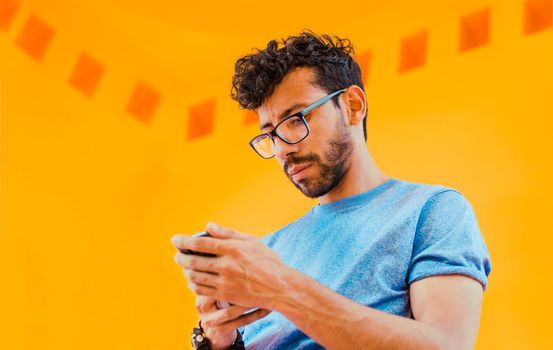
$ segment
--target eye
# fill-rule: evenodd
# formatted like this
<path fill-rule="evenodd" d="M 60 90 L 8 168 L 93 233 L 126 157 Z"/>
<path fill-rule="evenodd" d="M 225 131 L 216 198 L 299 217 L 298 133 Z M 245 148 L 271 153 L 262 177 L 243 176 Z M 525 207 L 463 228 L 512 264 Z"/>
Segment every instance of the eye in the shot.
<path fill-rule="evenodd" d="M 295 118 L 293 118 L 293 123 L 294 125 L 298 125 L 303 124 L 303 122 L 301 118 L 299 117 Z"/>

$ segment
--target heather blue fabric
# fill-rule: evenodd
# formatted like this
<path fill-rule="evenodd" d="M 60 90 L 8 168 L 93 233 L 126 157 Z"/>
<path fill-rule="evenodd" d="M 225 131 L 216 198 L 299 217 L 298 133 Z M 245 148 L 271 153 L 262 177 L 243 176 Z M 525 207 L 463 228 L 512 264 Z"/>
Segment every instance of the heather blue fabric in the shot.
<path fill-rule="evenodd" d="M 316 205 L 306 214 L 294 222 L 260 239 L 268 246 L 277 252 L 286 264 L 306 274 L 335 291 L 362 304 L 389 313 L 412 318 L 409 299 L 409 283 L 429 276 L 449 274 L 463 274 L 480 282 L 485 290 L 487 286 L 487 278 L 491 270 L 490 256 L 480 231 L 472 206 L 459 191 L 440 185 L 422 184 L 391 178 L 384 183 L 366 192 L 322 205 Z M 247 349 L 321 349 L 322 347 L 309 338 L 278 312 L 273 312 L 268 316 L 240 329 Z"/>

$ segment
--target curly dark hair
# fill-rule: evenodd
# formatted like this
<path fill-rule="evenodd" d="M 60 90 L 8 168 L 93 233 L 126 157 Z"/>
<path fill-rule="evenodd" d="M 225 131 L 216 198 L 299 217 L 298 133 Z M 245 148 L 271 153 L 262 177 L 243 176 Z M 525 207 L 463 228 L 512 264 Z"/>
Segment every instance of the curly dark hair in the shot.
<path fill-rule="evenodd" d="M 297 67 L 311 67 L 315 69 L 315 84 L 323 90 L 330 93 L 355 84 L 364 90 L 359 64 L 353 58 L 354 50 L 350 40 L 324 34 L 318 35 L 306 29 L 297 36 L 291 36 L 281 41 L 282 47 L 277 40 L 270 40 L 264 50 L 254 49 L 255 53 L 239 58 L 235 65 L 235 71 L 232 80 L 231 97 L 238 102 L 242 108 L 251 110 L 259 107 L 265 100 L 269 98 L 288 72 Z M 365 140 L 367 139 L 366 126 L 367 112 L 363 121 L 363 129 Z M 338 98 L 334 97 L 332 102 L 338 107 Z"/>

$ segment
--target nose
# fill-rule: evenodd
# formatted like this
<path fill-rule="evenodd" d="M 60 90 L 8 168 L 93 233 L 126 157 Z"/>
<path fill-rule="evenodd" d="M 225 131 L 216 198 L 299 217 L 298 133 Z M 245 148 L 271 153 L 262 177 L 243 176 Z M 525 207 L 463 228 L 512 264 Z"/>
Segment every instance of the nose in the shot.
<path fill-rule="evenodd" d="M 275 157 L 282 161 L 283 160 L 287 159 L 289 154 L 298 152 L 297 151 L 299 146 L 298 145 L 300 144 L 289 144 L 285 142 L 278 137 L 274 137 L 274 149 Z"/>

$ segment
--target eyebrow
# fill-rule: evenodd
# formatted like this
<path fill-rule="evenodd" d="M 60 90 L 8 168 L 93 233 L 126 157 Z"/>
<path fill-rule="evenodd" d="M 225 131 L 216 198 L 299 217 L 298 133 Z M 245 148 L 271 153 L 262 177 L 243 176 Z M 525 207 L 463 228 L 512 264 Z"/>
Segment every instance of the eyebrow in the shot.
<path fill-rule="evenodd" d="M 284 111 L 277 119 L 277 123 L 281 120 L 290 115 L 292 111 L 301 107 L 307 106 L 309 104 L 307 103 L 295 103 Z M 260 130 L 262 130 L 272 125 L 272 123 L 268 122 L 260 126 Z"/>

